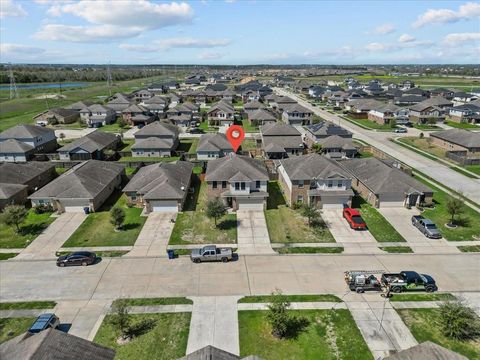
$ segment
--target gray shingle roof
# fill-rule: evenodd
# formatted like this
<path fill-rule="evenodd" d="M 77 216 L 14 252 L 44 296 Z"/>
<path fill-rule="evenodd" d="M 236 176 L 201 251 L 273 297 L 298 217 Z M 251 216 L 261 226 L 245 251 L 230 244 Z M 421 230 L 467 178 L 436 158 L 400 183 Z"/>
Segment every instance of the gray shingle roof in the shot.
<path fill-rule="evenodd" d="M 463 146 L 469 148 L 480 148 L 480 133 L 470 131 L 462 129 L 449 129 L 451 130 L 440 131 L 431 133 L 430 136 L 433 137 L 448 141 L 455 144 Z"/>
<path fill-rule="evenodd" d="M 124 165 L 119 163 L 93 160 L 89 160 L 75 166 L 30 196 L 30 198 L 35 199 L 55 198 L 62 199 L 94 199 L 108 184 L 112 182 L 115 177 L 124 172 Z"/>
<path fill-rule="evenodd" d="M 325 148 L 341 148 L 344 150 L 353 150 L 357 148 L 354 145 L 352 139 L 348 138 L 341 137 L 337 135 L 333 135 L 325 138 L 319 141 L 321 145 Z"/>
<path fill-rule="evenodd" d="M 207 346 L 189 354 L 179 359 L 180 360 L 240 360 L 263 360 L 256 356 L 249 356 L 241 359 L 241 357 L 210 345 Z"/>
<path fill-rule="evenodd" d="M 27 185 L 8 183 L 4 183 L 0 182 L 0 199 L 6 200 L 27 188 Z"/>
<path fill-rule="evenodd" d="M 176 125 L 155 121 L 147 125 L 142 128 L 134 134 L 135 137 L 142 136 L 153 136 L 151 137 L 160 136 L 167 136 L 169 135 L 175 138 L 178 137 L 179 130 Z"/>
<path fill-rule="evenodd" d="M 263 108 L 260 108 L 248 114 L 248 119 L 251 120 L 274 121 L 275 121 L 276 117 L 269 111 Z"/>
<path fill-rule="evenodd" d="M 229 151 L 234 151 L 230 143 L 227 139 L 225 134 L 219 133 L 215 134 L 205 134 L 200 137 L 199 142 L 197 147 L 197 151 L 218 151 L 222 150 Z"/>
<path fill-rule="evenodd" d="M 194 165 L 191 162 L 179 161 L 174 163 L 164 162 L 143 167 L 138 171 L 123 190 L 125 192 L 136 192 L 142 195 L 144 199 L 183 199 L 188 186 Z"/>
<path fill-rule="evenodd" d="M 172 139 L 167 139 L 155 137 L 149 137 L 149 138 L 137 140 L 133 146 L 132 145 L 132 149 L 165 149 L 172 150 L 174 144 Z"/>
<path fill-rule="evenodd" d="M 351 178 L 350 174 L 339 166 L 337 162 L 319 154 L 309 154 L 307 155 L 303 155 L 281 160 L 279 161 L 284 168 L 290 180 L 310 180 L 314 178 L 320 179 L 333 178 Z"/>
<path fill-rule="evenodd" d="M 383 105 L 383 103 L 377 100 L 373 99 L 353 99 L 349 101 L 348 101 L 346 105 L 351 106 L 361 111 L 368 111 L 372 109 Z"/>
<path fill-rule="evenodd" d="M 298 136 L 302 134 L 294 127 L 290 125 L 284 123 L 278 122 L 274 123 L 269 123 L 262 126 L 260 126 L 260 131 L 263 137 L 264 136 Z"/>
<path fill-rule="evenodd" d="M 278 150 L 283 149 L 282 153 L 286 149 L 303 149 L 303 144 L 301 136 L 286 136 L 285 137 L 279 136 L 268 136 L 263 138 L 263 146 L 266 152 L 278 152 Z"/>
<path fill-rule="evenodd" d="M 83 137 L 76 140 L 58 149 L 58 152 L 69 152 L 77 148 L 80 148 L 91 153 L 95 151 L 100 151 L 106 148 L 118 140 L 117 135 L 113 133 L 98 131 L 98 130 L 88 134 Z"/>
<path fill-rule="evenodd" d="M 337 135 L 345 137 L 351 137 L 352 133 L 342 127 L 327 121 L 323 121 L 316 124 L 310 125 L 305 127 L 307 131 L 317 136 L 321 136 L 323 135 L 328 136 L 333 135 Z"/>
<path fill-rule="evenodd" d="M 286 104 L 282 106 L 282 109 L 288 113 L 295 113 L 293 112 L 302 113 L 313 113 L 312 111 L 305 107 L 297 103 L 293 104 Z"/>
<path fill-rule="evenodd" d="M 410 106 L 410 110 L 418 111 L 422 111 L 427 108 L 430 107 L 446 107 L 451 106 L 454 104 L 452 102 L 440 96 L 435 96 L 437 97 L 432 97 L 421 102 L 417 104 Z"/>
<path fill-rule="evenodd" d="M 52 162 L 37 162 L 33 161 L 33 162 L 24 163 L 20 164 L 12 163 L 0 163 L 0 183 L 6 183 L 25 184 L 38 176 L 43 173 L 56 167 Z"/>
<path fill-rule="evenodd" d="M 378 159 L 374 158 L 366 158 L 362 159 L 354 159 L 341 161 L 339 164 L 356 178 L 364 184 L 373 192 L 378 195 L 395 192 L 400 192 L 407 194 L 412 192 L 433 193 L 433 190 L 400 170 L 390 166 Z"/>
<path fill-rule="evenodd" d="M 15 139 L 9 139 L 0 142 L 0 153 L 25 153 L 34 149 L 34 147 L 23 142 L 19 141 Z"/>
<path fill-rule="evenodd" d="M 468 358 L 455 352 L 445 348 L 439 345 L 429 341 L 427 341 L 420 344 L 414 346 L 408 349 L 400 351 L 397 353 L 386 357 L 385 360 L 452 360 L 467 360 Z"/>
<path fill-rule="evenodd" d="M 0 139 L 18 139 L 33 138 L 39 136 L 45 136 L 46 134 L 50 134 L 54 133 L 54 130 L 47 128 L 39 126 L 25 124 L 23 125 L 17 125 L 6 130 L 0 133 Z"/>
<path fill-rule="evenodd" d="M 265 108 L 265 105 L 262 103 L 256 100 L 254 100 L 249 102 L 248 102 L 244 104 L 244 108 L 245 110 L 254 109 L 260 109 Z"/>
<path fill-rule="evenodd" d="M 220 101 L 216 103 L 208 110 L 208 113 L 218 110 L 228 113 L 233 113 L 235 112 L 234 107 L 231 103 L 224 101 Z"/>
<path fill-rule="evenodd" d="M 18 336 L 0 345 L 0 358 L 3 360 L 16 360 L 20 359 L 41 360 L 49 359 L 54 360 L 113 360 L 115 356 L 115 351 L 79 337 L 54 329 L 48 329 L 36 334 L 30 334 L 26 333 Z"/>
<path fill-rule="evenodd" d="M 269 179 L 267 171 L 263 161 L 251 158 L 247 156 L 233 155 L 209 161 L 207 166 L 206 177 L 205 177 L 207 181 L 228 181 L 234 176 L 238 177 L 239 173 L 252 181 L 259 181 L 261 180 L 266 181 Z"/>

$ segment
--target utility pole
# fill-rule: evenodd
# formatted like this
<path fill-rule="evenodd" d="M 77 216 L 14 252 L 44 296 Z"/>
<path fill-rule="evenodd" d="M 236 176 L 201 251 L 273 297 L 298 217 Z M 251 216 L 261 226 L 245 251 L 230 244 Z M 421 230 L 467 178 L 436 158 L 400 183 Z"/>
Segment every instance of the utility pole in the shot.
<path fill-rule="evenodd" d="M 109 64 L 107 66 L 107 86 L 109 91 L 109 95 L 111 98 L 112 94 L 112 88 L 111 90 L 113 83 L 111 74 L 110 65 L 110 61 Z"/>
<path fill-rule="evenodd" d="M 9 63 L 9 70 L 10 88 L 10 93 L 9 97 L 10 99 L 19 98 L 19 96 L 17 88 L 13 71 L 11 65 L 11 63 Z"/>

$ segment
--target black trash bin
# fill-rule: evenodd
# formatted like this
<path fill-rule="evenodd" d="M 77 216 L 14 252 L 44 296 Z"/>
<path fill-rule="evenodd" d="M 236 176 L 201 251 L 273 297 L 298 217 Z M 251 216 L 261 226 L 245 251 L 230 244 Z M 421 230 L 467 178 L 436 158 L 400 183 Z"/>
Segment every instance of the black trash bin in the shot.
<path fill-rule="evenodd" d="M 88 207 L 84 207 L 83 209 L 85 214 L 87 214 L 88 215 L 90 211 L 90 208 Z"/>
<path fill-rule="evenodd" d="M 174 259 L 175 255 L 174 250 L 167 250 L 168 259 Z"/>

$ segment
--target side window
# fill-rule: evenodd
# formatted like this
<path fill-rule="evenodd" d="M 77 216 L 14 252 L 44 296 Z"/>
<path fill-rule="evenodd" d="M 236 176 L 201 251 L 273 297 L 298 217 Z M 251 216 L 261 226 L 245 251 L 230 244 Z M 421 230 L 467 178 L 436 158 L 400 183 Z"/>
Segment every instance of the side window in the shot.
<path fill-rule="evenodd" d="M 215 189 L 217 188 L 217 183 L 218 182 L 214 181 L 212 183 L 212 188 Z"/>
<path fill-rule="evenodd" d="M 226 181 L 222 181 L 222 188 L 225 189 L 227 184 L 227 182 Z"/>

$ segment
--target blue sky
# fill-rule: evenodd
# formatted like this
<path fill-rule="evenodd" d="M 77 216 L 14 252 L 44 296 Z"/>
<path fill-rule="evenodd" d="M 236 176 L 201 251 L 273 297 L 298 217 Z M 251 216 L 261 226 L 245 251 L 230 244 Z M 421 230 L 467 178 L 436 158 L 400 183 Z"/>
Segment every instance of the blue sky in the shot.
<path fill-rule="evenodd" d="M 159 64 L 355 64 L 406 63 L 477 63 L 480 58 L 480 2 L 446 1 L 290 1 L 213 0 L 177 2 L 146 0 L 0 0 L 1 31 L 0 36 L 0 61 L 16 63 L 72 63 Z"/>

